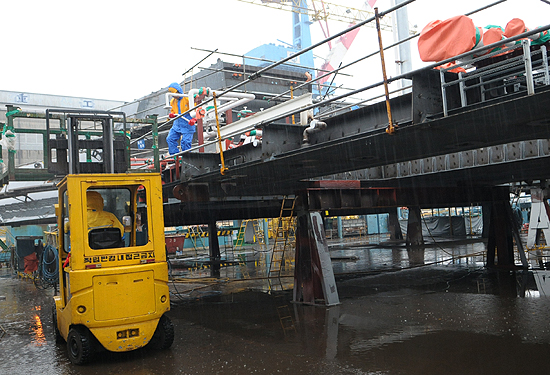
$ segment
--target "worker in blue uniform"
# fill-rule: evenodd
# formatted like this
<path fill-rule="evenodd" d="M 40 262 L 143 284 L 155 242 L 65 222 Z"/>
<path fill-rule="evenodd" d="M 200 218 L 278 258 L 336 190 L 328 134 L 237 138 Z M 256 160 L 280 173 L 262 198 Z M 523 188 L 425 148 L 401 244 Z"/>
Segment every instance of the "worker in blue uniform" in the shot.
<path fill-rule="evenodd" d="M 179 152 L 178 145 L 181 138 L 181 152 L 191 148 L 193 136 L 195 132 L 195 125 L 196 121 L 189 113 L 177 118 L 176 117 L 189 110 L 189 99 L 186 97 L 173 97 L 170 102 L 171 107 L 169 117 L 175 119 L 166 139 L 170 156 Z M 174 82 L 169 85 L 169 92 L 174 93 L 183 94 L 183 90 L 179 83 Z"/>

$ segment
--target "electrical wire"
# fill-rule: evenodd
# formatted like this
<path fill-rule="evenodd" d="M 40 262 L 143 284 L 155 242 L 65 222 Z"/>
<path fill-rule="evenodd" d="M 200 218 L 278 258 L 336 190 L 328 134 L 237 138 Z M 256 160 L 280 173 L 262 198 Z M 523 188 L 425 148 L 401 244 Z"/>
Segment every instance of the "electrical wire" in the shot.
<path fill-rule="evenodd" d="M 176 292 L 171 294 L 176 296 L 178 299 L 183 300 L 185 299 L 181 297 L 182 294 L 178 291 L 175 285 L 174 279 L 172 271 L 172 266 L 169 258 L 167 256 L 166 260 L 168 265 L 169 275 L 170 279 L 172 282 L 173 287 Z M 188 297 L 194 290 L 194 289 L 187 295 Z"/>
<path fill-rule="evenodd" d="M 211 285 L 204 285 L 199 287 L 195 287 L 186 293 L 183 293 L 178 290 L 176 286 L 176 281 L 182 281 L 174 277 L 172 270 L 172 266 L 169 257 L 166 258 L 167 262 L 169 271 L 169 276 L 173 287 L 175 291 L 170 293 L 179 299 L 179 300 L 183 301 L 187 301 L 189 300 L 183 297 L 191 298 L 191 294 L 196 291 L 202 289 L 209 287 Z M 193 281 L 196 283 L 203 283 L 208 282 L 212 283 L 214 280 L 218 283 L 223 281 L 223 280 L 211 278 L 206 279 L 194 279 Z M 190 281 L 193 279 L 185 279 Z"/>

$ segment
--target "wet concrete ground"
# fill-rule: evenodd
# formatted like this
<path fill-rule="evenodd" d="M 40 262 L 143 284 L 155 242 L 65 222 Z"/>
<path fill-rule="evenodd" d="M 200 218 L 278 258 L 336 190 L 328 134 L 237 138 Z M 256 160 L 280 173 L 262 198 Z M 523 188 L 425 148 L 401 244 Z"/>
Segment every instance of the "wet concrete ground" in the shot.
<path fill-rule="evenodd" d="M 123 354 L 101 353 L 91 365 L 74 367 L 67 358 L 65 346 L 55 343 L 51 323 L 52 290 L 37 290 L 30 280 L 15 279 L 9 269 L 0 270 L 0 374 L 151 374 L 424 374 L 471 374 L 550 373 L 550 298 L 538 291 L 532 274 L 546 271 L 512 272 L 489 271 L 484 268 L 484 243 L 442 243 L 411 252 L 402 247 L 352 244 L 333 244 L 331 252 L 342 304 L 329 308 L 291 304 L 291 291 L 276 291 L 268 295 L 269 285 L 262 275 L 262 253 L 252 253 L 247 256 L 248 262 L 222 268 L 219 279 L 195 279 L 209 274 L 207 269 L 186 270 L 172 269 L 179 281 L 171 285 L 173 306 L 169 314 L 175 326 L 176 338 L 170 350 L 158 351 L 146 348 Z M 251 279 L 243 281 L 229 280 L 240 275 Z M 284 277 L 283 283 L 287 288 L 293 280 Z"/>

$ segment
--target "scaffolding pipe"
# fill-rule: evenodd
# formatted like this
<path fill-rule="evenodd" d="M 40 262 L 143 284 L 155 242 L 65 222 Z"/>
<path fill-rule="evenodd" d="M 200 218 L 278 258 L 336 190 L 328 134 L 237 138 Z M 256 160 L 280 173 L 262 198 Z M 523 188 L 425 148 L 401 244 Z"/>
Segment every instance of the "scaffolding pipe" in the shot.
<path fill-rule="evenodd" d="M 255 73 L 253 79 L 252 77 L 224 91 L 220 96 L 224 95 L 229 92 L 233 91 L 258 77 L 263 72 L 285 63 L 285 62 L 322 44 L 340 36 L 375 19 L 372 17 L 331 37 L 326 39 L 291 56 L 269 66 Z M 405 78 L 409 78 L 413 73 L 425 70 L 430 70 L 446 63 L 468 56 L 472 52 L 466 52 L 462 54 L 448 59 L 431 64 L 419 69 L 392 77 L 388 79 L 388 83 Z M 304 111 L 315 108 L 324 104 L 328 104 L 373 88 L 380 86 L 384 82 L 378 82 L 353 91 L 303 108 L 299 111 Z M 505 42 L 510 42 L 522 39 L 530 35 L 544 31 L 550 28 L 549 24 L 536 29 L 517 35 L 511 38 L 506 39 Z M 416 0 L 409 0 L 380 13 L 379 16 L 381 17 L 395 10 L 414 2 Z M 500 41 L 490 45 L 479 48 L 477 52 L 497 47 L 502 45 L 504 41 Z M 471 12 L 467 14 L 472 14 L 498 4 L 506 0 L 500 0 L 487 6 Z M 174 121 L 176 117 L 159 126 L 159 130 Z M 178 153 L 180 155 L 195 150 L 192 148 Z M 291 114 L 287 114 L 284 116 L 270 120 L 276 121 Z M 191 110 L 198 108 L 198 106 L 194 106 Z M 145 134 L 142 137 L 149 135 Z"/>
<path fill-rule="evenodd" d="M 217 94 L 214 91 L 212 94 L 213 98 L 213 102 L 215 111 L 216 125 L 218 137 L 218 141 L 220 156 L 221 165 L 220 172 L 223 176 L 224 174 L 227 169 L 225 166 L 223 152 L 222 143 L 222 139 L 220 133 L 220 128 L 218 115 L 218 111 L 216 101 Z"/>
<path fill-rule="evenodd" d="M 233 91 L 260 77 L 264 72 L 286 63 L 287 61 L 291 60 L 332 40 L 344 35 L 350 31 L 362 26 L 375 20 L 375 17 L 371 17 L 332 36 L 301 50 L 298 52 L 281 60 L 261 69 L 250 76 L 246 80 L 231 87 L 220 93 L 217 97 L 221 97 Z M 379 16 L 381 17 L 413 2 L 417 0 L 408 0 L 380 13 Z M 188 111 L 173 118 L 160 126 L 159 129 L 166 126 L 185 114 L 198 108 L 200 106 L 195 106 Z M 207 101 L 202 103 L 202 105 L 209 103 L 212 99 L 208 99 Z M 174 155 L 180 155 L 184 151 Z M 351 92 L 355 94 L 355 90 Z"/>
<path fill-rule="evenodd" d="M 358 105 L 371 101 L 385 96 L 385 94 L 382 94 L 377 96 L 354 103 L 345 106 L 334 110 L 332 111 L 321 113 L 318 117 L 319 119 L 323 118 L 327 118 L 331 115 Z M 388 92 L 392 94 L 412 88 L 412 84 L 408 86 L 402 87 L 395 90 Z"/>
<path fill-rule="evenodd" d="M 473 52 L 469 51 L 462 54 L 437 62 L 431 64 L 416 70 L 391 77 L 386 81 L 389 83 L 405 78 L 409 78 L 413 75 L 419 72 L 433 69 L 447 63 L 466 57 Z M 379 81 L 379 82 L 357 89 L 345 94 L 316 103 L 300 109 L 300 111 L 305 111 L 340 100 L 367 90 L 383 85 L 385 81 Z M 480 48 L 476 50 L 477 54 L 479 51 L 488 50 L 500 46 L 504 44 L 522 39 L 534 34 L 550 29 L 550 24 L 549 24 L 527 32 L 494 43 Z M 272 121 L 277 121 L 291 114 L 286 114 L 287 115 L 276 118 L 270 120 Z M 263 123 L 258 124 L 263 126 Z"/>
<path fill-rule="evenodd" d="M 378 37 L 380 52 L 381 65 L 382 69 L 384 86 L 386 106 L 389 124 L 385 132 L 392 135 L 395 131 L 392 116 L 390 102 L 388 84 L 383 49 L 382 36 L 381 37 L 380 18 L 377 6 L 375 7 L 376 28 Z"/>
<path fill-rule="evenodd" d="M 286 113 L 277 117 L 269 119 L 270 123 L 287 117 L 294 113 L 306 111 L 324 105 L 334 102 L 359 93 L 380 86 L 384 84 L 384 81 L 378 82 L 336 97 L 314 104 L 303 107 L 299 111 Z M 426 70 L 430 70 L 446 63 L 454 61 L 457 59 L 465 57 L 473 52 L 469 51 L 460 55 L 428 65 L 422 68 L 392 77 L 388 79 L 388 83 L 405 78 L 408 78 L 415 73 Z M 491 49 L 506 43 L 522 39 L 534 34 L 550 29 L 550 25 L 546 25 L 530 31 L 529 31 L 501 41 L 499 41 L 476 50 L 477 52 Z M 182 152 L 175 155 L 181 155 L 199 148 L 198 146 Z M 212 141 L 203 145 L 214 144 L 218 141 Z M 266 124 L 263 122 L 259 122 L 256 126 L 260 126 Z"/>
<path fill-rule="evenodd" d="M 210 52 L 209 54 L 194 65 L 181 75 L 184 76 L 189 72 L 191 71 L 201 63 L 211 56 L 212 55 L 217 52 L 218 49 L 214 49 L 216 50 Z"/>
<path fill-rule="evenodd" d="M 248 59 L 252 60 L 263 61 L 271 63 L 275 63 L 277 61 L 268 59 L 236 54 L 220 52 L 217 52 L 218 54 L 230 56 L 235 57 L 239 57 L 243 59 Z M 323 69 L 312 67 L 310 67 L 298 64 L 290 63 L 286 63 L 285 65 L 307 69 L 328 72 L 328 71 Z M 193 47 L 190 48 L 192 49 L 207 52 L 211 52 L 211 50 L 202 49 Z"/>

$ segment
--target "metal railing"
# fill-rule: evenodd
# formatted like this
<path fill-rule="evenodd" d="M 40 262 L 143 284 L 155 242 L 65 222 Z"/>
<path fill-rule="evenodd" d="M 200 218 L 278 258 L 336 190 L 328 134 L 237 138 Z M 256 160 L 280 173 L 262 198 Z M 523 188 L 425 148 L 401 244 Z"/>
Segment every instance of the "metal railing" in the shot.
<path fill-rule="evenodd" d="M 443 100 L 443 114 L 446 118 L 452 108 L 453 96 L 452 91 L 458 89 L 460 100 L 460 108 L 475 104 L 482 103 L 495 98 L 523 92 L 527 95 L 534 95 L 536 87 L 550 85 L 550 77 L 547 50 L 543 44 L 539 49 L 532 49 L 529 39 L 522 39 L 518 44 L 495 51 L 479 57 L 475 57 L 480 51 L 473 51 L 465 55 L 460 55 L 465 59 L 449 67 L 440 69 L 441 88 Z M 465 70 L 455 75 L 445 74 L 460 67 Z M 508 42 L 504 40 L 502 44 Z"/>

